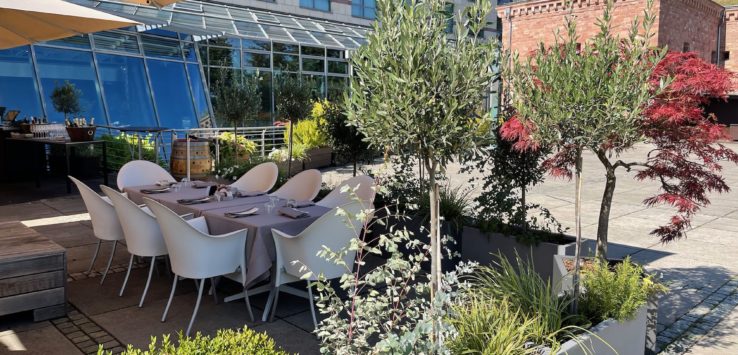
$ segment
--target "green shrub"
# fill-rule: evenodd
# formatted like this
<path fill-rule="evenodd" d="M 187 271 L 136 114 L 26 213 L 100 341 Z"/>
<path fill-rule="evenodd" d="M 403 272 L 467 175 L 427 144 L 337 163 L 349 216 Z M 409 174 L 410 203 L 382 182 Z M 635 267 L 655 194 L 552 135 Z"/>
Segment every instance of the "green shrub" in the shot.
<path fill-rule="evenodd" d="M 453 354 L 534 354 L 538 353 L 538 349 L 534 347 L 528 347 L 527 343 L 533 338 L 534 326 L 536 319 L 526 316 L 507 299 L 498 300 L 477 296 L 473 296 L 462 304 L 454 306 L 452 310 L 455 316 L 451 321 L 457 332 L 457 336 L 450 341 L 449 348 Z"/>
<path fill-rule="evenodd" d="M 248 159 L 257 149 L 256 143 L 242 136 L 238 136 L 236 140 L 237 144 L 237 156 L 236 153 L 236 149 L 234 149 L 234 132 L 223 132 L 217 137 L 218 141 L 220 160 L 227 162 L 234 162 Z M 211 146 L 213 156 L 215 156 L 215 145 Z"/>
<path fill-rule="evenodd" d="M 132 148 L 136 160 L 138 157 L 138 137 L 135 135 L 129 135 L 122 133 L 116 136 L 108 134 L 103 134 L 100 139 L 106 141 L 108 167 L 116 171 L 126 163 L 132 160 L 131 155 Z M 141 144 L 142 160 L 155 161 L 156 153 L 156 149 L 152 135 L 149 134 L 141 137 Z M 166 163 L 162 160 L 160 155 L 158 164 L 166 167 Z"/>
<path fill-rule="evenodd" d="M 652 276 L 644 274 L 642 267 L 631 262 L 629 256 L 622 262 L 611 268 L 606 261 L 598 260 L 590 267 L 584 268 L 582 275 L 582 285 L 584 290 L 580 303 L 580 313 L 595 324 L 609 318 L 622 321 L 633 319 L 638 309 L 645 304 L 650 296 L 666 290 L 664 286 L 654 281 Z"/>
<path fill-rule="evenodd" d="M 244 326 L 242 330 L 223 329 L 218 331 L 215 337 L 209 337 L 198 332 L 194 338 L 186 337 L 180 332 L 177 347 L 172 343 L 168 334 L 163 336 L 161 343 L 157 345 L 156 336 L 152 338 L 148 350 L 134 349 L 131 345 L 121 354 L 126 355 L 184 355 L 207 354 L 239 355 L 244 354 L 261 355 L 288 354 L 276 346 L 274 341 L 265 333 L 258 333 Z M 104 351 L 100 345 L 98 355 L 104 354 L 111 355 L 111 351 Z"/>
<path fill-rule="evenodd" d="M 303 146 L 307 149 L 320 147 L 328 145 L 328 140 L 324 132 L 320 128 L 319 119 L 304 119 L 306 120 L 301 120 L 294 124 L 293 149 L 293 155 L 295 154 L 294 149 L 298 146 Z M 286 143 L 289 139 L 290 130 L 293 124 L 289 124 L 284 132 L 284 137 Z"/>
<path fill-rule="evenodd" d="M 556 348 L 562 339 L 566 338 L 571 335 L 570 330 L 575 318 L 567 314 L 567 309 L 572 301 L 567 297 L 556 297 L 550 281 L 544 281 L 534 269 L 530 262 L 524 261 L 516 257 L 518 268 L 514 267 L 508 259 L 501 254 L 497 256 L 498 260 L 497 265 L 481 267 L 473 278 L 474 290 L 484 297 L 497 300 L 508 299 L 511 305 L 517 309 L 524 318 L 532 320 L 530 336 L 529 340 L 539 344 L 544 344 Z"/>
<path fill-rule="evenodd" d="M 276 149 L 270 152 L 268 156 L 270 160 L 277 162 L 286 162 L 288 159 L 288 151 L 286 147 L 284 148 Z M 293 161 L 299 161 L 303 160 L 307 158 L 307 152 L 308 148 L 304 145 L 300 144 L 293 145 L 292 158 Z"/>

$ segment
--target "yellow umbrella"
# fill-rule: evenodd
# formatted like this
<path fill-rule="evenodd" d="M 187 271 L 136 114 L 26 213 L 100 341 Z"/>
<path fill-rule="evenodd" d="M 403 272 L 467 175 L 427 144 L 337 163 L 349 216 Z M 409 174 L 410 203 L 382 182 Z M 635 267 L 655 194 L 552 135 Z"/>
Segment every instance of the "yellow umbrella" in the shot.
<path fill-rule="evenodd" d="M 129 3 L 131 3 L 145 5 L 152 5 L 160 8 L 174 3 L 179 1 L 181 0 L 122 0 Z"/>
<path fill-rule="evenodd" d="M 37 42 L 63 38 L 81 34 L 137 25 L 137 22 L 82 6 L 77 5 L 60 0 L 0 0 L 0 49 L 10 48 Z"/>

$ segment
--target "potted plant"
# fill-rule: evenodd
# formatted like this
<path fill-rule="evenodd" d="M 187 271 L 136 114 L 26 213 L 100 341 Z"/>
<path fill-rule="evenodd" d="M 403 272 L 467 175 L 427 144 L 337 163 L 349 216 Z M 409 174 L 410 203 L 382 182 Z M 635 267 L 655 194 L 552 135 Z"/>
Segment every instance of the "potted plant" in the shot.
<path fill-rule="evenodd" d="M 233 159 L 236 164 L 241 157 L 248 156 L 251 145 L 239 140 L 237 129 L 248 122 L 256 120 L 261 104 L 261 96 L 259 87 L 261 78 L 258 73 L 241 77 L 234 77 L 234 73 L 231 69 L 223 68 L 218 71 L 217 77 L 214 81 L 215 100 L 213 106 L 216 116 L 227 123 L 233 126 L 233 133 L 228 135 L 223 134 L 217 139 L 227 137 L 232 139 Z"/>
<path fill-rule="evenodd" d="M 293 124 L 289 124 L 284 132 L 285 138 L 285 142 L 289 140 L 290 135 L 293 135 L 293 146 L 299 146 L 305 150 L 305 154 L 302 169 L 312 169 L 330 166 L 332 159 L 332 149 L 328 144 L 326 136 L 320 128 L 323 112 L 323 104 L 320 102 L 316 102 L 313 107 L 312 112 L 312 117 L 307 119 L 303 119 Z"/>
<path fill-rule="evenodd" d="M 369 151 L 369 147 L 362 134 L 358 131 L 356 127 L 349 125 L 347 119 L 344 109 L 342 106 L 325 101 L 323 107 L 324 113 L 323 115 L 324 119 L 321 124 L 321 129 L 327 137 L 328 142 L 336 154 L 336 159 L 345 159 L 352 163 L 353 167 L 353 176 L 356 176 L 358 162 L 361 157 Z"/>
<path fill-rule="evenodd" d="M 311 111 L 313 98 L 313 90 L 314 86 L 311 79 L 302 78 L 288 74 L 283 74 L 276 77 L 274 92 L 277 112 L 287 120 L 290 127 L 309 115 Z M 294 146 L 293 144 L 294 130 L 288 127 L 287 148 L 287 158 L 285 159 L 287 167 L 287 176 L 292 176 L 294 172 L 292 164 L 294 160 L 293 155 Z M 302 164 L 299 164 L 299 169 L 302 170 Z"/>

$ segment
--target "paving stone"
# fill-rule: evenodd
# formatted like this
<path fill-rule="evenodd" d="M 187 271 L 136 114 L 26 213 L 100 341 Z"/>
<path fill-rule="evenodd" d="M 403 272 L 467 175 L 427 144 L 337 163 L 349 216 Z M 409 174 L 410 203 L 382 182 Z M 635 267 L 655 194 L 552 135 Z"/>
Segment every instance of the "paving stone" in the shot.
<path fill-rule="evenodd" d="M 82 351 L 86 353 L 97 353 L 98 351 L 99 345 L 97 344 L 95 344 L 86 348 L 83 348 Z"/>
<path fill-rule="evenodd" d="M 72 339 L 87 335 L 84 332 L 80 331 L 74 331 L 76 332 L 68 333 L 66 334 L 67 338 Z"/>
<path fill-rule="evenodd" d="M 90 323 L 90 321 L 88 318 L 84 317 L 79 319 L 73 321 L 73 322 L 75 325 L 79 326 Z"/>
<path fill-rule="evenodd" d="M 114 340 L 103 343 L 102 344 L 104 349 L 111 349 L 115 347 L 117 347 L 121 345 L 118 341 L 117 341 Z"/>
<path fill-rule="evenodd" d="M 85 335 L 74 338 L 68 337 L 73 343 L 78 344 L 87 341 L 91 340 L 91 338 L 89 336 Z"/>
<path fill-rule="evenodd" d="M 64 329 L 69 327 L 73 327 L 74 325 L 69 319 L 65 319 L 63 322 L 53 323 L 60 329 Z"/>
<path fill-rule="evenodd" d="M 89 340 L 75 345 L 81 349 L 85 349 L 90 347 L 93 346 L 97 345 L 96 343 L 91 340 Z"/>
<path fill-rule="evenodd" d="M 88 334 L 98 332 L 102 330 L 99 326 L 93 323 L 87 323 L 80 326 L 80 328 Z"/>
<path fill-rule="evenodd" d="M 102 337 L 108 335 L 108 333 L 102 330 L 94 332 L 88 334 L 93 338 L 97 339 L 98 337 Z"/>
<path fill-rule="evenodd" d="M 98 343 L 103 343 L 108 342 L 114 340 L 114 338 L 113 337 L 109 335 L 106 335 L 99 338 L 95 338 L 95 341 Z"/>
<path fill-rule="evenodd" d="M 70 334 L 71 333 L 78 332 L 80 329 L 77 327 L 73 325 L 74 326 L 63 328 L 64 329 L 59 329 L 60 332 L 66 335 Z"/>

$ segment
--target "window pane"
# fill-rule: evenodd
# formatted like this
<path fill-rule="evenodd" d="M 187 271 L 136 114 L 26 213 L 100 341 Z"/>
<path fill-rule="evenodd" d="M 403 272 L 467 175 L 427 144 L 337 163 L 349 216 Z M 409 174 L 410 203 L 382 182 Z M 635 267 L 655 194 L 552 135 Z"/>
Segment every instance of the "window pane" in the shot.
<path fill-rule="evenodd" d="M 327 49 L 327 56 L 333 58 L 339 58 L 344 59 L 345 57 L 345 51 L 341 50 L 329 49 Z"/>
<path fill-rule="evenodd" d="M 330 11 L 330 1 L 328 0 L 314 0 L 314 8 L 321 11 L 326 11 L 326 12 Z"/>
<path fill-rule="evenodd" d="M 347 90 L 348 86 L 348 78 L 342 77 L 332 77 L 328 76 L 328 94 L 327 99 L 332 102 L 335 102 L 343 98 L 343 93 Z"/>
<path fill-rule="evenodd" d="M 138 42 L 136 36 L 119 33 L 111 32 L 98 32 L 92 35 L 95 43 L 95 47 L 98 49 L 135 53 L 139 53 Z"/>
<path fill-rule="evenodd" d="M 209 115 L 207 91 L 204 88 L 199 66 L 191 63 L 187 64 L 187 68 L 193 93 L 197 117 L 199 122 L 206 118 L 209 119 Z"/>
<path fill-rule="evenodd" d="M 198 126 L 198 122 L 195 116 L 192 99 L 185 74 L 185 68 L 183 63 L 177 62 L 147 59 L 153 90 L 161 127 L 174 128 L 192 128 Z"/>
<path fill-rule="evenodd" d="M 271 68 L 270 58 L 271 59 L 269 54 L 261 53 L 257 53 L 243 52 L 243 66 L 246 67 Z"/>
<path fill-rule="evenodd" d="M 328 72 L 332 73 L 343 74 L 348 74 L 348 63 L 344 62 L 330 61 L 328 63 Z"/>
<path fill-rule="evenodd" d="M 261 41 L 255 40 L 243 39 L 242 42 L 243 49 L 250 49 L 259 50 L 270 51 L 271 49 L 271 43 L 267 41 Z"/>
<path fill-rule="evenodd" d="M 170 40 L 162 38 L 142 36 L 143 46 L 144 52 L 146 56 L 152 57 L 174 59 L 182 60 L 182 55 L 179 41 L 175 40 Z"/>
<path fill-rule="evenodd" d="M 43 43 L 57 46 L 61 46 L 73 48 L 90 49 L 90 44 L 89 39 L 87 34 L 75 36 L 44 42 Z"/>
<path fill-rule="evenodd" d="M 262 108 L 259 110 L 258 119 L 261 122 L 257 122 L 254 124 L 258 126 L 265 125 L 271 125 L 272 89 L 272 72 L 262 72 L 264 71 L 258 73 L 260 78 L 259 84 L 260 92 L 262 97 L 261 100 Z M 246 75 L 253 75 L 256 73 L 252 71 L 245 74 Z"/>
<path fill-rule="evenodd" d="M 313 99 L 324 98 L 326 94 L 325 79 L 324 75 L 302 75 L 303 80 L 309 80 L 313 87 L 312 95 Z"/>
<path fill-rule="evenodd" d="M 197 57 L 195 51 L 194 44 L 192 43 L 188 43 L 184 42 L 182 43 L 185 59 L 189 62 L 197 62 Z"/>
<path fill-rule="evenodd" d="M 209 47 L 209 65 L 225 66 L 236 67 L 240 67 L 240 50 L 236 50 L 231 48 L 219 47 Z"/>
<path fill-rule="evenodd" d="M 133 57 L 105 54 L 98 54 L 98 64 L 106 101 L 110 118 L 111 125 L 156 126 L 156 123 L 142 59 Z"/>
<path fill-rule="evenodd" d="M 41 117 L 43 114 L 30 56 L 29 46 L 24 46 L 0 51 L 0 105 L 5 106 L 7 110 L 20 110 L 20 115 L 15 119 L 19 120 L 23 117 L 28 116 Z"/>
<path fill-rule="evenodd" d="M 303 58 L 302 63 L 302 71 L 323 72 L 324 70 L 324 60 L 321 59 Z"/>
<path fill-rule="evenodd" d="M 298 53 L 298 45 L 279 43 L 273 43 L 273 51 L 275 52 L 290 53 Z"/>
<path fill-rule="evenodd" d="M 295 71 L 299 71 L 298 58 L 300 58 L 296 55 L 276 54 L 276 52 L 273 56 L 274 65 L 274 69 L 276 70 Z"/>
<path fill-rule="evenodd" d="M 312 47 L 306 46 L 302 46 L 301 49 L 303 55 L 318 56 L 325 56 L 325 49 L 323 48 Z"/>
<path fill-rule="evenodd" d="M 312 8 L 314 7 L 313 0 L 300 0 L 300 7 L 308 8 Z"/>
<path fill-rule="evenodd" d="M 37 46 L 34 48 L 41 82 L 44 100 L 47 102 L 49 121 L 62 122 L 64 118 L 63 114 L 54 110 L 50 97 L 55 87 L 62 85 L 67 81 L 75 85 L 81 92 L 80 103 L 82 110 L 81 114 L 88 118 L 95 117 L 97 122 L 105 122 L 106 118 L 102 107 L 99 89 L 93 65 L 91 52 Z"/>

